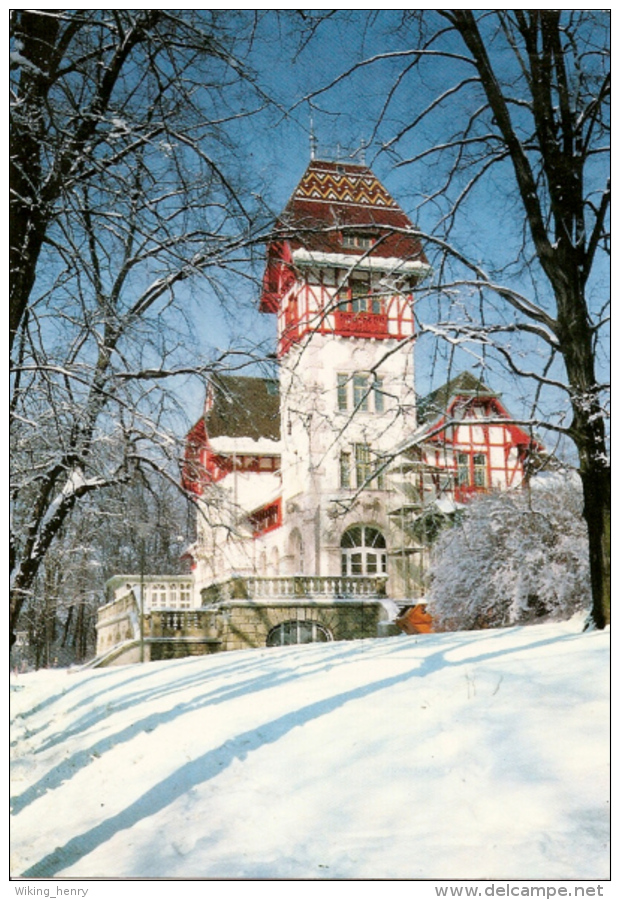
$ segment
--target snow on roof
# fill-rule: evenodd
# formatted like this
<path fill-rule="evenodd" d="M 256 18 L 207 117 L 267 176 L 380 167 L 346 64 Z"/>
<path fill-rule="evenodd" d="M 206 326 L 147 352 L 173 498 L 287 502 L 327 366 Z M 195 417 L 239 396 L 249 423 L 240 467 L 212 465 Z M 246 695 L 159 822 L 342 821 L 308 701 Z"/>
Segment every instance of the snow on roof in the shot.
<path fill-rule="evenodd" d="M 281 480 L 279 474 L 268 472 L 263 473 L 247 472 L 233 472 L 217 484 L 226 495 L 229 501 L 242 510 L 249 513 L 276 500 L 281 494 Z"/>
<path fill-rule="evenodd" d="M 265 455 L 280 455 L 281 451 L 281 445 L 280 441 L 264 438 L 254 439 L 250 437 L 236 437 L 223 436 L 212 438 L 209 443 L 211 448 L 214 452 L 229 456 L 234 454 L 245 455 L 254 455 L 258 456 Z"/>

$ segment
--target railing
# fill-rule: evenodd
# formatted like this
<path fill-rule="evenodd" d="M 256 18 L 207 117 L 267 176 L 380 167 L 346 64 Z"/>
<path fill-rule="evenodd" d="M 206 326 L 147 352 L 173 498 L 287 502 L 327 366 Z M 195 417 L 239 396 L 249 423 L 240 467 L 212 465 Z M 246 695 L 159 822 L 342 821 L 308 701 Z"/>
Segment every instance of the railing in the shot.
<path fill-rule="evenodd" d="M 200 611 L 153 611 L 147 618 L 149 635 L 158 636 L 173 636 L 180 633 L 184 635 L 201 634 L 210 634 L 212 629 L 211 614 Z"/>
<path fill-rule="evenodd" d="M 388 316 L 383 314 L 368 312 L 351 312 L 338 310 L 334 313 L 336 330 L 340 334 L 346 336 L 354 336 L 389 337 Z"/>
<path fill-rule="evenodd" d="M 298 601 L 303 599 L 314 600 L 351 600 L 376 599 L 385 595 L 386 578 L 376 577 L 299 576 L 270 578 L 262 577 L 235 578 L 223 583 L 212 585 L 202 591 L 204 605 L 234 600 L 266 601 L 273 600 L 287 600 Z"/>
<path fill-rule="evenodd" d="M 133 641 L 147 644 L 156 642 L 179 643 L 217 643 L 218 639 L 213 613 L 203 610 L 147 610 L 141 618 L 135 595 L 131 592 L 99 609 L 96 627 L 98 636 L 97 645 L 97 655 L 108 654 L 114 647 Z"/>

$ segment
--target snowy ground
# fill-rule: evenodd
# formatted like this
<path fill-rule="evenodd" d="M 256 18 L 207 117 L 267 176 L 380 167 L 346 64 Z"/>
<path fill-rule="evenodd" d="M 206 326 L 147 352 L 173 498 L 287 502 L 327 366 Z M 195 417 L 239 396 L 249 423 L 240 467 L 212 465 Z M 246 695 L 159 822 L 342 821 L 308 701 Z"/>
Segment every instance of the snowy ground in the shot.
<path fill-rule="evenodd" d="M 13 677 L 12 875 L 30 877 L 312 878 L 607 879 L 609 867 L 608 820 L 608 632 L 581 632 L 581 620 L 565 623 L 492 631 L 432 635 L 239 652 L 210 657 L 70 674 L 62 670 Z"/>

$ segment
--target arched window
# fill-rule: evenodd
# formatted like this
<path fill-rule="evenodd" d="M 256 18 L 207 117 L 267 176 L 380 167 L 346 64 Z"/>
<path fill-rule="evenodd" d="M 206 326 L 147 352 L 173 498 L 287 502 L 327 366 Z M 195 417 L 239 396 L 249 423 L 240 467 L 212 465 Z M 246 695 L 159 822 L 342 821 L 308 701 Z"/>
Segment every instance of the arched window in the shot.
<path fill-rule="evenodd" d="M 386 542 L 382 532 L 372 526 L 359 525 L 349 528 L 343 535 L 341 541 L 341 570 L 343 576 L 377 576 L 387 574 L 387 561 Z"/>
<path fill-rule="evenodd" d="M 318 623 L 305 620 L 295 620 L 281 623 L 270 631 L 268 635 L 266 645 L 270 647 L 317 642 L 327 642 L 333 639 L 328 629 Z"/>

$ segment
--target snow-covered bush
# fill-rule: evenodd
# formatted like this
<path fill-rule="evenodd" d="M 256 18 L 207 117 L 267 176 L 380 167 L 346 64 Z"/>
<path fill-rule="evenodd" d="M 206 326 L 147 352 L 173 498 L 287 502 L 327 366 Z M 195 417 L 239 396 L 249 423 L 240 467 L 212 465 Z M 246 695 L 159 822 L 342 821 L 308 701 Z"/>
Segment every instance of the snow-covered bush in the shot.
<path fill-rule="evenodd" d="M 580 486 L 576 480 L 565 476 L 553 475 L 534 479 L 530 490 L 488 494 L 470 502 L 453 527 L 443 532 L 436 545 L 430 570 L 429 607 L 438 630 L 456 630 L 502 626 L 544 619 L 562 619 L 591 604 L 590 592 L 587 531 L 581 514 L 582 502 Z"/>

